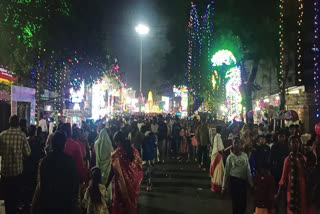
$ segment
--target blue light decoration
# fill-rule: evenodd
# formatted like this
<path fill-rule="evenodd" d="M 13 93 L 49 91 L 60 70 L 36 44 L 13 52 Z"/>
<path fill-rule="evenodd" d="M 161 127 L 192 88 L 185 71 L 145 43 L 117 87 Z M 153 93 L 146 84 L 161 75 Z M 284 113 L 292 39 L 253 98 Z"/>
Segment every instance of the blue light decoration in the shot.
<path fill-rule="evenodd" d="M 53 56 L 51 56 L 50 59 L 51 61 L 50 62 L 49 71 L 50 69 L 49 74 L 49 88 L 50 94 L 53 88 L 54 75 L 53 60 Z"/>
<path fill-rule="evenodd" d="M 203 77 L 201 73 L 201 64 L 200 62 L 201 58 L 204 54 L 212 55 L 213 47 L 213 41 L 214 25 L 213 21 L 214 15 L 214 1 L 210 1 L 212 2 L 207 6 L 206 14 L 199 18 L 196 6 L 192 1 L 191 3 L 191 7 L 189 23 L 188 28 L 189 37 L 188 38 L 188 54 L 187 75 L 188 85 L 191 86 L 190 91 L 193 95 L 194 104 L 193 109 L 195 112 L 201 105 L 202 99 L 199 92 L 202 88 L 201 82 Z M 208 57 L 208 65 L 212 66 L 210 62 L 210 57 Z"/>
<path fill-rule="evenodd" d="M 320 95 L 319 88 L 319 64 L 319 5 L 320 1 L 319 0 L 315 0 L 314 5 L 314 43 L 313 47 L 315 55 L 314 56 L 314 92 L 315 96 L 316 114 L 316 118 L 319 119 L 320 115 L 320 111 L 319 106 L 320 98 L 319 93 Z"/>

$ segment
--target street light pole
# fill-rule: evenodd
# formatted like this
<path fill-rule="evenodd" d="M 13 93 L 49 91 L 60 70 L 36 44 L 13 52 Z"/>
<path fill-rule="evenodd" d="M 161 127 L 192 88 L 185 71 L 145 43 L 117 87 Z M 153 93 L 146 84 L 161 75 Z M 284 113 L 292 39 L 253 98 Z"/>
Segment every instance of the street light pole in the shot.
<path fill-rule="evenodd" d="M 142 92 L 142 82 L 143 66 L 143 45 L 142 38 L 140 38 L 140 95 Z"/>
<path fill-rule="evenodd" d="M 139 101 L 140 99 L 139 106 L 139 113 L 141 116 L 142 111 L 141 113 L 142 96 L 142 82 L 143 66 L 143 50 L 142 37 L 140 37 L 140 94 L 139 98 L 140 96 Z"/>
<path fill-rule="evenodd" d="M 141 24 L 140 24 L 135 27 L 136 32 L 140 35 L 140 88 L 139 93 L 140 91 L 139 100 L 139 113 L 141 114 L 142 95 L 142 83 L 143 65 L 143 45 L 142 36 L 148 34 L 149 32 L 149 27 Z"/>

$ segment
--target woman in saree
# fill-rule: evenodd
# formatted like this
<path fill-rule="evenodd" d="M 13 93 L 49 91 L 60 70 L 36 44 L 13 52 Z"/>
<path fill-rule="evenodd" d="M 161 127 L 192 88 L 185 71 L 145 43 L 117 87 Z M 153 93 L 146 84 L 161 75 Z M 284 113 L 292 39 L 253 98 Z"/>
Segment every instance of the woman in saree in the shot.
<path fill-rule="evenodd" d="M 118 148 L 112 153 L 111 161 L 112 167 L 109 177 L 107 185 L 108 186 L 113 178 L 114 176 L 114 197 L 112 209 L 112 213 L 121 214 L 137 214 L 137 204 L 138 198 L 140 194 L 140 186 L 143 176 L 142 161 L 138 152 L 131 144 L 129 140 L 126 139 L 126 134 L 120 131 L 115 134 L 114 140 Z"/>
<path fill-rule="evenodd" d="M 212 151 L 211 160 L 210 174 L 211 180 L 211 191 L 214 192 L 221 192 L 222 185 L 224 173 L 224 169 L 223 158 L 222 154 L 223 154 L 224 147 L 221 136 L 221 127 L 216 127 L 216 129 L 213 129 L 213 134 L 215 135 L 213 143 L 213 147 Z"/>
<path fill-rule="evenodd" d="M 113 151 L 112 143 L 110 139 L 106 128 L 105 128 L 100 131 L 99 136 L 95 143 L 94 147 L 96 158 L 96 167 L 97 167 L 101 170 L 102 178 L 102 184 L 105 185 L 107 184 L 109 173 L 110 175 L 111 165 L 111 154 Z M 108 201 L 112 201 L 112 187 L 111 185 L 107 188 L 108 196 Z"/>
<path fill-rule="evenodd" d="M 281 191 L 287 187 L 287 213 L 294 214 L 314 214 L 315 212 L 314 207 L 310 206 L 307 202 L 307 184 L 306 180 L 307 176 L 307 170 L 306 159 L 300 152 L 301 145 L 301 141 L 300 137 L 296 136 L 291 136 L 289 139 L 289 144 L 291 151 L 288 157 L 285 159 L 283 171 L 281 180 L 280 180 L 278 193 L 276 194 L 275 199 L 279 199 Z"/>

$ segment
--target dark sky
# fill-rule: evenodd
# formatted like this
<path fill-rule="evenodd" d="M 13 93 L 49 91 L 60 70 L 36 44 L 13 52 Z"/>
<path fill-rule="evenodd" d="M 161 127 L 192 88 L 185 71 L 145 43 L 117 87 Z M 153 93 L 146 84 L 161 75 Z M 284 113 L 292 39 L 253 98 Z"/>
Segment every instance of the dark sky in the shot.
<path fill-rule="evenodd" d="M 135 31 L 135 25 L 142 23 L 147 25 L 150 27 L 150 31 L 149 35 L 143 37 L 143 91 L 146 95 L 147 92 L 158 78 L 158 71 L 164 55 L 169 49 L 169 44 L 166 37 L 166 19 L 159 14 L 161 14 L 154 0 L 110 0 L 105 6 L 105 18 L 104 23 L 108 29 L 108 38 L 110 45 L 110 49 L 113 54 L 118 57 L 121 72 L 125 72 L 124 80 L 127 80 L 128 86 L 138 91 L 139 89 L 140 54 L 140 38 Z"/>

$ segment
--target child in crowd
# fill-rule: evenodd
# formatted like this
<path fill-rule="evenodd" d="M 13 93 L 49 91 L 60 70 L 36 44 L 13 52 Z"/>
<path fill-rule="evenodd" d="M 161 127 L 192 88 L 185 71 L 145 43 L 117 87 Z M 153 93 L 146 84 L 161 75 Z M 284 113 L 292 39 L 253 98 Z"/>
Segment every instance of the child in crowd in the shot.
<path fill-rule="evenodd" d="M 254 179 L 255 188 L 256 188 L 256 194 L 255 204 L 256 208 L 255 210 L 255 214 L 274 214 L 274 210 L 272 209 L 274 196 L 276 192 L 275 184 L 274 179 L 267 168 L 268 168 L 267 162 L 264 162 L 259 169 Z"/>
<path fill-rule="evenodd" d="M 95 167 L 96 168 L 93 168 L 91 172 L 92 176 L 92 179 L 90 184 L 85 193 L 84 197 L 82 201 L 82 205 L 83 207 L 86 211 L 82 213 L 91 214 L 107 214 L 109 213 L 107 205 L 107 192 L 106 188 L 101 182 L 101 172 L 99 168 Z"/>

